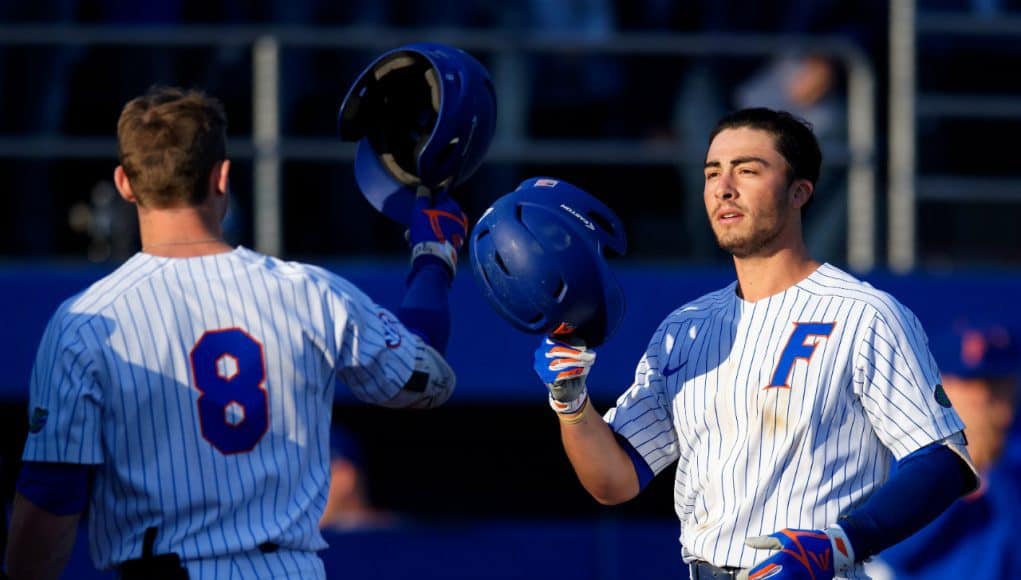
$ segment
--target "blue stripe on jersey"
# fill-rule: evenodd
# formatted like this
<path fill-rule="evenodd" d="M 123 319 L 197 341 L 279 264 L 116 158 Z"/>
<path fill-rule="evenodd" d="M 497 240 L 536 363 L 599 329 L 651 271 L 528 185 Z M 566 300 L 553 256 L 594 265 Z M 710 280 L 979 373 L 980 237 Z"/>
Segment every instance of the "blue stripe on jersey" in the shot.
<path fill-rule="evenodd" d="M 271 315 L 270 329 L 266 329 L 266 319 L 262 317 L 252 316 L 246 300 L 239 300 L 242 320 L 251 320 L 257 323 L 264 341 L 275 341 L 276 348 L 282 348 L 284 344 L 291 348 L 291 354 L 286 360 L 294 361 L 298 360 L 293 351 L 293 342 L 282 340 L 277 331 L 278 325 L 275 319 L 280 310 L 273 302 L 272 296 L 267 298 L 268 312 L 262 313 Z M 257 490 L 265 485 L 265 475 L 261 478 L 255 473 L 255 465 L 257 461 L 263 474 L 280 473 L 276 458 L 279 454 L 275 449 L 276 438 L 269 431 L 266 444 L 274 448 L 273 452 L 269 453 L 275 464 L 276 470 L 268 469 L 265 453 L 255 453 L 252 461 L 248 463 L 252 478 L 253 489 Z M 255 535 L 254 542 L 260 538 L 274 538 L 279 531 L 269 532 L 266 520 L 266 512 L 275 513 L 273 509 L 266 505 L 266 499 L 263 497 L 259 511 L 259 530 Z M 267 413 L 272 410 L 272 399 L 268 394 L 268 388 L 265 383 L 275 380 L 281 385 L 286 384 L 281 369 L 277 369 L 275 378 L 272 365 L 265 368 L 264 387 L 267 391 Z M 244 292 L 237 275 L 232 275 L 236 293 L 240 297 Z M 255 295 L 260 288 L 268 293 L 265 279 L 259 283 L 251 283 Z M 217 278 L 227 280 L 218 261 L 217 264 Z M 271 424 L 274 418 L 271 414 L 267 419 Z M 273 493 L 279 493 L 278 486 Z"/>
<path fill-rule="evenodd" d="M 220 481 L 225 477 L 214 472 L 214 477 L 217 482 L 217 494 L 223 503 L 220 508 L 228 507 L 231 511 L 222 518 L 229 521 L 233 530 L 233 537 L 228 536 L 224 529 L 224 544 L 216 548 L 221 551 L 232 545 L 248 546 L 257 543 L 252 530 L 250 513 L 246 510 L 239 510 L 237 498 L 246 497 L 254 491 L 254 483 L 250 484 L 245 480 L 245 472 L 240 466 L 236 456 L 226 456 L 219 462 L 225 464 L 230 475 L 235 477 L 230 481 Z M 208 288 L 209 294 L 202 293 L 199 297 L 205 296 L 210 304 L 201 310 L 207 314 L 211 312 L 214 319 L 214 328 L 223 328 L 235 326 L 231 310 L 223 306 L 235 304 L 218 285 L 213 285 L 208 273 L 207 260 L 189 261 L 186 265 L 194 287 Z M 207 456 L 214 462 L 222 457 L 212 446 L 205 447 Z M 246 460 L 243 464 L 251 472 L 251 462 Z M 247 525 L 241 525 L 240 521 L 243 516 L 248 520 Z M 200 333 L 196 332 L 195 340 Z"/>
<path fill-rule="evenodd" d="M 88 361 L 79 371 L 72 384 L 78 387 L 69 387 L 74 390 L 73 401 L 70 411 L 72 423 L 78 422 L 74 418 L 78 415 L 79 405 L 86 396 L 85 391 L 93 386 L 88 376 L 95 365 L 92 361 Z M 64 448 L 61 455 L 81 461 L 85 443 L 84 437 L 79 436 L 77 450 L 72 454 L 71 450 L 72 438 L 75 434 L 69 432 L 64 442 Z M 93 423 L 87 410 L 83 410 L 84 416 L 82 420 L 88 424 Z M 71 367 L 76 369 L 82 353 L 77 353 Z M 91 425 L 94 430 L 96 425 Z"/>
<path fill-rule="evenodd" d="M 201 446 L 194 436 L 199 430 L 198 415 L 190 410 L 186 413 L 182 408 L 180 416 L 182 423 L 182 435 L 191 433 L 192 437 L 184 436 L 186 454 L 190 443 L 194 451 L 188 456 L 200 458 L 195 462 L 184 462 L 183 468 L 188 483 L 189 493 L 194 490 L 193 484 L 197 482 L 199 497 L 208 497 L 214 493 L 218 494 L 217 477 L 208 477 L 202 456 L 210 450 Z M 184 533 L 185 537 L 191 535 L 194 553 L 213 553 L 215 548 L 211 534 L 191 534 L 195 531 L 205 529 L 218 515 L 207 510 L 197 510 L 202 517 L 201 522 L 189 517 Z M 185 335 L 185 331 L 190 327 L 186 305 L 183 313 L 178 311 L 179 300 L 173 299 L 173 293 L 169 274 L 162 279 L 167 298 L 174 312 L 174 322 L 180 342 L 180 353 L 189 352 L 193 345 Z M 182 278 L 181 268 L 175 268 L 172 272 L 177 289 L 189 288 Z M 179 398 L 177 403 L 180 410 L 182 399 L 186 399 L 186 406 L 195 405 L 192 392 L 189 385 L 188 396 Z M 195 499 L 189 495 L 189 505 L 196 506 Z M 221 526 L 219 531 L 226 545 L 226 537 Z M 200 537 L 207 542 L 204 548 L 199 542 Z M 193 466 L 196 473 L 190 472 Z M 187 425 L 183 423 L 188 418 Z M 208 485 L 212 480 L 212 487 Z"/>
<path fill-rule="evenodd" d="M 173 299 L 167 278 L 162 278 L 160 287 L 154 282 L 152 298 L 155 303 L 148 307 L 159 313 L 160 335 L 168 337 L 177 335 L 180 352 L 186 352 L 188 348 L 182 335 L 171 330 L 180 324 L 180 318 L 177 312 L 177 301 Z M 185 426 L 184 418 L 189 415 L 182 403 L 184 396 L 175 396 L 176 405 L 172 414 L 169 405 L 166 409 L 168 415 L 166 421 L 168 432 L 170 431 L 171 414 L 176 416 L 177 420 L 176 428 L 181 440 L 182 449 L 185 457 L 195 457 L 198 450 L 192 447 L 193 439 L 183 435 L 195 427 L 193 422 Z M 204 478 L 201 474 L 202 469 L 201 462 L 197 466 L 199 477 L 194 477 L 190 472 L 192 466 L 190 462 L 181 462 L 177 468 L 185 472 L 186 476 L 180 487 L 185 491 L 186 505 L 194 506 L 196 494 L 195 483 L 201 486 Z M 194 518 L 190 518 L 166 541 L 171 545 L 182 543 L 188 538 L 194 550 L 198 550 L 198 538 L 189 535 L 198 525 Z M 159 304 L 169 304 L 170 313 L 164 308 L 160 308 Z M 180 492 L 175 488 L 175 497 L 180 497 Z M 167 388 L 167 380 L 162 387 Z M 172 386 L 174 381 L 169 381 Z"/>
<path fill-rule="evenodd" d="M 108 554 L 113 544 L 113 537 L 120 534 L 120 530 L 111 530 L 109 525 L 99 525 L 97 516 L 91 517 L 90 550 L 92 554 L 102 551 Z M 89 344 L 90 339 L 92 345 L 100 344 L 94 321 L 82 326 L 81 335 L 84 344 Z M 114 456 L 118 449 L 116 440 L 109 440 L 108 456 Z M 96 472 L 96 481 L 104 477 L 102 469 Z M 109 407 L 109 396 L 104 399 L 104 408 Z M 90 504 L 96 505 L 95 492 Z M 102 531 L 102 538 L 96 533 L 97 529 Z M 94 513 L 96 511 L 94 507 L 90 511 Z M 97 485 L 94 488 L 103 486 Z"/>

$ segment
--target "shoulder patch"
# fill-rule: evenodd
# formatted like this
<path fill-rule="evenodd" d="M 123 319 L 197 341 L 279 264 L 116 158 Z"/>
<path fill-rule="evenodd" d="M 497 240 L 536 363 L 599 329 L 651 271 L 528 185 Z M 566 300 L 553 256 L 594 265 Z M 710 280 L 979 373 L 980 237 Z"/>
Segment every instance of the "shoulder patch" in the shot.
<path fill-rule="evenodd" d="M 47 421 L 49 413 L 47 409 L 40 407 L 35 407 L 30 417 L 29 424 L 29 432 L 34 434 L 40 432 L 44 427 Z"/>
<path fill-rule="evenodd" d="M 385 311 L 379 311 L 377 314 L 382 323 L 382 327 L 384 335 L 384 341 L 387 347 L 391 349 L 397 348 L 401 345 L 402 339 L 399 329 L 399 324 L 392 315 Z"/>
<path fill-rule="evenodd" d="M 934 397 L 937 403 L 941 406 L 947 408 L 951 408 L 952 404 L 942 384 L 936 384 L 934 390 Z"/>

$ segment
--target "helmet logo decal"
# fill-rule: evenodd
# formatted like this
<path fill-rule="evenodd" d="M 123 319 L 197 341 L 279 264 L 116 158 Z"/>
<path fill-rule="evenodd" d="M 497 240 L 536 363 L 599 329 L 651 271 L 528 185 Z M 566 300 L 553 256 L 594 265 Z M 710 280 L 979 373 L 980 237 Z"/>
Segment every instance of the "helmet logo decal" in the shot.
<path fill-rule="evenodd" d="M 595 227 L 593 223 L 578 212 L 572 208 L 562 203 L 560 207 L 578 219 L 590 230 L 595 230 Z"/>

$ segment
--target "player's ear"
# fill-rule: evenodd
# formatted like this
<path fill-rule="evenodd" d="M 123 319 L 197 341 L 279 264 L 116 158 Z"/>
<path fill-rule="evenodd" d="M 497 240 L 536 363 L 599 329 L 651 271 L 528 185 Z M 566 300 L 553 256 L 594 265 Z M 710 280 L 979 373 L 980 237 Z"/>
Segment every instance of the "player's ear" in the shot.
<path fill-rule="evenodd" d="M 802 208 L 814 194 L 814 187 L 812 183 L 805 179 L 796 179 L 793 185 L 791 193 L 793 206 L 798 209 Z"/>
<path fill-rule="evenodd" d="M 132 190 L 130 182 L 122 165 L 119 165 L 115 168 L 113 177 L 115 186 L 122 198 L 129 203 L 138 203 L 138 200 Z"/>
<path fill-rule="evenodd" d="M 230 160 L 225 160 L 215 163 L 210 173 L 210 184 L 212 191 L 222 194 L 226 194 L 229 190 L 229 178 Z"/>

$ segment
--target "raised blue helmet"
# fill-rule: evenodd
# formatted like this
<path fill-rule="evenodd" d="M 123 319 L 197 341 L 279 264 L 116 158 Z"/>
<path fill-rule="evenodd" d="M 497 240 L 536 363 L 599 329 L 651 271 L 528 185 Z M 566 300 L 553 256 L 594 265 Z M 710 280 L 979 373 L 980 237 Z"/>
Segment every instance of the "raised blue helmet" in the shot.
<path fill-rule="evenodd" d="M 605 204 L 577 187 L 558 179 L 539 177 L 526 180 L 514 191 L 498 199 L 482 216 L 470 237 L 470 257 L 474 276 L 488 302 L 504 318 L 519 330 L 535 334 L 570 332 L 592 346 L 600 345 L 615 332 L 624 315 L 624 296 L 605 259 L 607 250 L 622 255 L 626 250 L 626 239 L 621 221 Z"/>
<path fill-rule="evenodd" d="M 493 138 L 496 119 L 496 96 L 488 71 L 475 58 L 460 49 L 436 43 L 414 43 L 386 52 L 371 63 L 356 80 L 342 103 L 338 117 L 339 135 L 345 141 L 358 141 L 354 170 L 358 187 L 372 205 L 391 219 L 407 225 L 417 188 L 421 185 L 433 190 L 455 187 L 471 176 L 481 163 Z"/>

